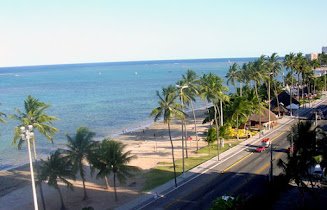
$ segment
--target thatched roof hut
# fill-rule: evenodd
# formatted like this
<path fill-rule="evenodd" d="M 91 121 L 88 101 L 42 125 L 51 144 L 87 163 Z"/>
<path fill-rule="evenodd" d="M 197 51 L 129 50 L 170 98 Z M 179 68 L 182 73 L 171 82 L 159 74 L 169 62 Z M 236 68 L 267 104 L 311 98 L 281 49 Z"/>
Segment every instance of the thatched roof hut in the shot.
<path fill-rule="evenodd" d="M 287 113 L 288 111 L 286 108 L 280 105 L 279 108 L 279 112 L 283 113 Z M 275 112 L 278 112 L 278 107 L 276 107 L 272 110 Z"/>
<path fill-rule="evenodd" d="M 260 120 L 260 116 L 261 118 L 261 122 L 264 123 L 269 121 L 269 114 L 270 116 L 270 121 L 276 121 L 278 119 L 274 113 L 270 111 L 266 108 L 261 108 L 261 113 L 262 111 L 261 115 L 257 114 L 253 114 L 249 116 L 248 121 L 249 121 L 259 122 Z"/>
<path fill-rule="evenodd" d="M 280 93 L 278 96 L 279 103 L 283 103 L 285 107 L 289 105 L 290 105 L 290 95 L 284 91 L 285 92 Z M 270 102 L 272 107 L 272 108 L 277 107 L 277 99 L 275 98 Z M 292 97 L 292 103 L 295 104 L 300 104 L 297 100 Z"/>

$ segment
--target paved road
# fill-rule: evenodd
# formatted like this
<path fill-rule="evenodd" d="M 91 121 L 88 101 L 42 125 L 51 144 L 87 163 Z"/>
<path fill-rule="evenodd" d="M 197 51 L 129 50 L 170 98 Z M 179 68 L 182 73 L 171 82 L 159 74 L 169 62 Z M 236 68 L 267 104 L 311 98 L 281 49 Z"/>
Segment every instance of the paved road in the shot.
<path fill-rule="evenodd" d="M 258 186 L 263 186 L 263 183 L 270 169 L 270 149 L 262 153 L 253 152 L 257 146 L 251 146 L 241 154 L 235 164 L 234 158 L 225 163 L 226 167 L 223 171 L 220 170 L 221 166 L 219 165 L 213 168 L 206 173 L 200 176 L 191 182 L 168 194 L 163 198 L 159 199 L 156 203 L 153 203 L 145 208 L 143 209 L 163 209 L 206 209 L 210 207 L 211 202 L 219 196 L 232 193 L 238 194 L 246 192 L 252 194 L 260 192 L 261 188 Z M 273 159 L 286 158 L 286 149 L 289 145 L 289 142 L 285 140 L 289 132 L 284 132 L 278 131 L 273 134 Z M 276 175 L 280 173 L 280 169 L 276 167 L 276 163 L 274 163 L 274 174 Z"/>
<path fill-rule="evenodd" d="M 261 144 L 260 140 L 265 137 L 272 139 L 275 145 L 273 151 L 273 159 L 286 158 L 286 148 L 290 145 L 287 140 L 288 130 L 298 119 L 294 117 L 285 117 L 280 122 L 280 126 L 266 133 L 261 139 L 254 137 L 235 147 L 227 151 L 225 156 L 218 162 L 213 159 L 187 172 L 185 180 L 179 177 L 179 184 L 178 188 L 173 188 L 173 183 L 167 183 L 157 188 L 150 194 L 146 194 L 135 200 L 122 206 L 117 209 L 205 209 L 210 207 L 211 201 L 220 196 L 231 193 L 237 194 L 246 192 L 254 194 L 259 193 L 262 189 L 262 184 L 269 174 L 270 164 L 270 151 L 266 151 L 262 153 L 257 153 L 253 151 Z M 299 119 L 302 119 L 314 113 L 313 109 L 301 109 Z M 153 196 L 154 191 L 164 195 L 164 197 L 154 201 Z M 276 175 L 281 172 L 274 162 L 274 174 Z M 324 103 L 325 99 L 314 105 L 317 106 Z"/>

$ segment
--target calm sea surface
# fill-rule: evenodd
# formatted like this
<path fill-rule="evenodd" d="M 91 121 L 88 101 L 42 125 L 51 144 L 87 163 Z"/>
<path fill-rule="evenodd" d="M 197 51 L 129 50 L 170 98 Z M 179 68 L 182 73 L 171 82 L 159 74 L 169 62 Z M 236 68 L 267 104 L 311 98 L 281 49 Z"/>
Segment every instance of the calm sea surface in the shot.
<path fill-rule="evenodd" d="M 15 107 L 23 111 L 23 102 L 29 94 L 52 106 L 47 111 L 48 115 L 55 116 L 61 120 L 54 122 L 54 126 L 61 131 L 54 137 L 54 145 L 42 136 L 36 135 L 37 151 L 39 158 L 45 158 L 49 152 L 65 145 L 66 141 L 65 133 L 73 135 L 79 126 L 86 126 L 96 133 L 98 139 L 118 134 L 124 129 L 131 130 L 154 123 L 148 116 L 157 105 L 156 91 L 171 84 L 174 85 L 189 68 L 200 74 L 212 72 L 224 79 L 229 67 L 228 61 L 241 63 L 253 60 L 255 58 L 235 58 L 233 59 L 212 59 L 130 62 L 79 64 L 0 68 L 0 111 L 8 115 L 15 114 Z M 28 159 L 26 143 L 20 151 L 11 145 L 14 127 L 20 125 L 18 121 L 6 119 L 8 124 L 0 124 L 0 171 L 26 163 Z M 203 102 L 199 102 L 194 106 L 198 107 L 203 106 Z M 230 86 L 230 91 L 234 92 L 234 88 Z"/>

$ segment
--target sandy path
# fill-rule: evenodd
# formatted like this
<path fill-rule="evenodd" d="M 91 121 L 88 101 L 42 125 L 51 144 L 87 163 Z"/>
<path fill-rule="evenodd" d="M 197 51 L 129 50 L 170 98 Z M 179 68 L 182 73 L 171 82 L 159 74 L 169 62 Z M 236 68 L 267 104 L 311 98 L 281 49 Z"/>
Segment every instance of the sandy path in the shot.
<path fill-rule="evenodd" d="M 95 178 L 95 176 L 91 177 L 89 172 L 89 168 L 85 167 L 87 171 L 87 178 L 86 186 L 89 199 L 82 202 L 83 194 L 83 190 L 82 183 L 79 176 L 76 181 L 72 181 L 74 188 L 73 193 L 63 186 L 60 189 L 62 190 L 65 204 L 68 209 L 80 209 L 84 207 L 92 206 L 96 209 L 104 209 L 113 208 L 130 201 L 140 195 L 140 191 L 144 186 L 144 180 L 141 174 L 156 166 L 160 162 L 171 162 L 171 147 L 168 132 L 168 127 L 162 122 L 158 122 L 146 129 L 124 134 L 114 138 L 114 139 L 122 142 L 128 145 L 126 150 L 131 150 L 138 158 L 130 163 L 143 169 L 140 174 L 128 180 L 126 184 L 122 185 L 118 184 L 118 201 L 114 201 L 114 196 L 113 189 L 106 190 L 104 180 Z M 0 173 L 0 209 L 33 209 L 33 202 L 31 185 L 30 180 L 29 166 L 28 165 L 9 171 Z M 182 159 L 181 125 L 180 121 L 172 121 L 171 126 L 171 131 L 174 147 L 175 159 Z M 60 201 L 58 192 L 54 189 L 49 187 L 43 183 L 45 198 L 47 209 L 60 209 Z M 188 156 L 195 156 L 194 152 L 196 149 L 195 135 L 192 112 L 188 114 L 187 124 L 188 136 L 192 137 L 193 141 L 188 141 Z M 198 132 L 203 132 L 209 125 L 201 125 L 204 118 L 204 109 L 196 111 L 197 121 L 197 128 Z M 207 144 L 203 141 L 199 141 L 199 148 Z M 113 180 L 109 178 L 109 183 L 112 187 Z M 39 205 L 41 203 L 39 197 Z"/>

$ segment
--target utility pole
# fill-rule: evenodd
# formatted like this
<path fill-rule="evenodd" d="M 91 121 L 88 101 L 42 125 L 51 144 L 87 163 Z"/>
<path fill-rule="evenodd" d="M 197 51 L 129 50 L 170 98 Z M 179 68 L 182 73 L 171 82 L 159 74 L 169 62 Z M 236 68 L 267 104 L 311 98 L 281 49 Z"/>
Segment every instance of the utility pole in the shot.
<path fill-rule="evenodd" d="M 271 143 L 271 148 L 270 152 L 271 154 L 271 158 L 270 162 L 271 162 L 270 177 L 270 181 L 274 180 L 273 179 L 273 160 L 272 156 L 273 152 L 272 147 L 273 149 L 273 145 Z"/>
<path fill-rule="evenodd" d="M 268 114 L 268 119 L 269 123 L 268 121 L 269 127 L 268 126 L 269 130 L 268 128 L 269 131 L 271 127 L 270 122 L 270 111 L 271 107 L 270 100 L 270 81 L 271 77 L 270 76 L 271 74 L 269 70 L 269 74 L 268 87 L 268 104 L 269 108 L 267 109 L 269 109 Z M 279 108 L 279 104 L 277 104 L 278 110 Z"/>

